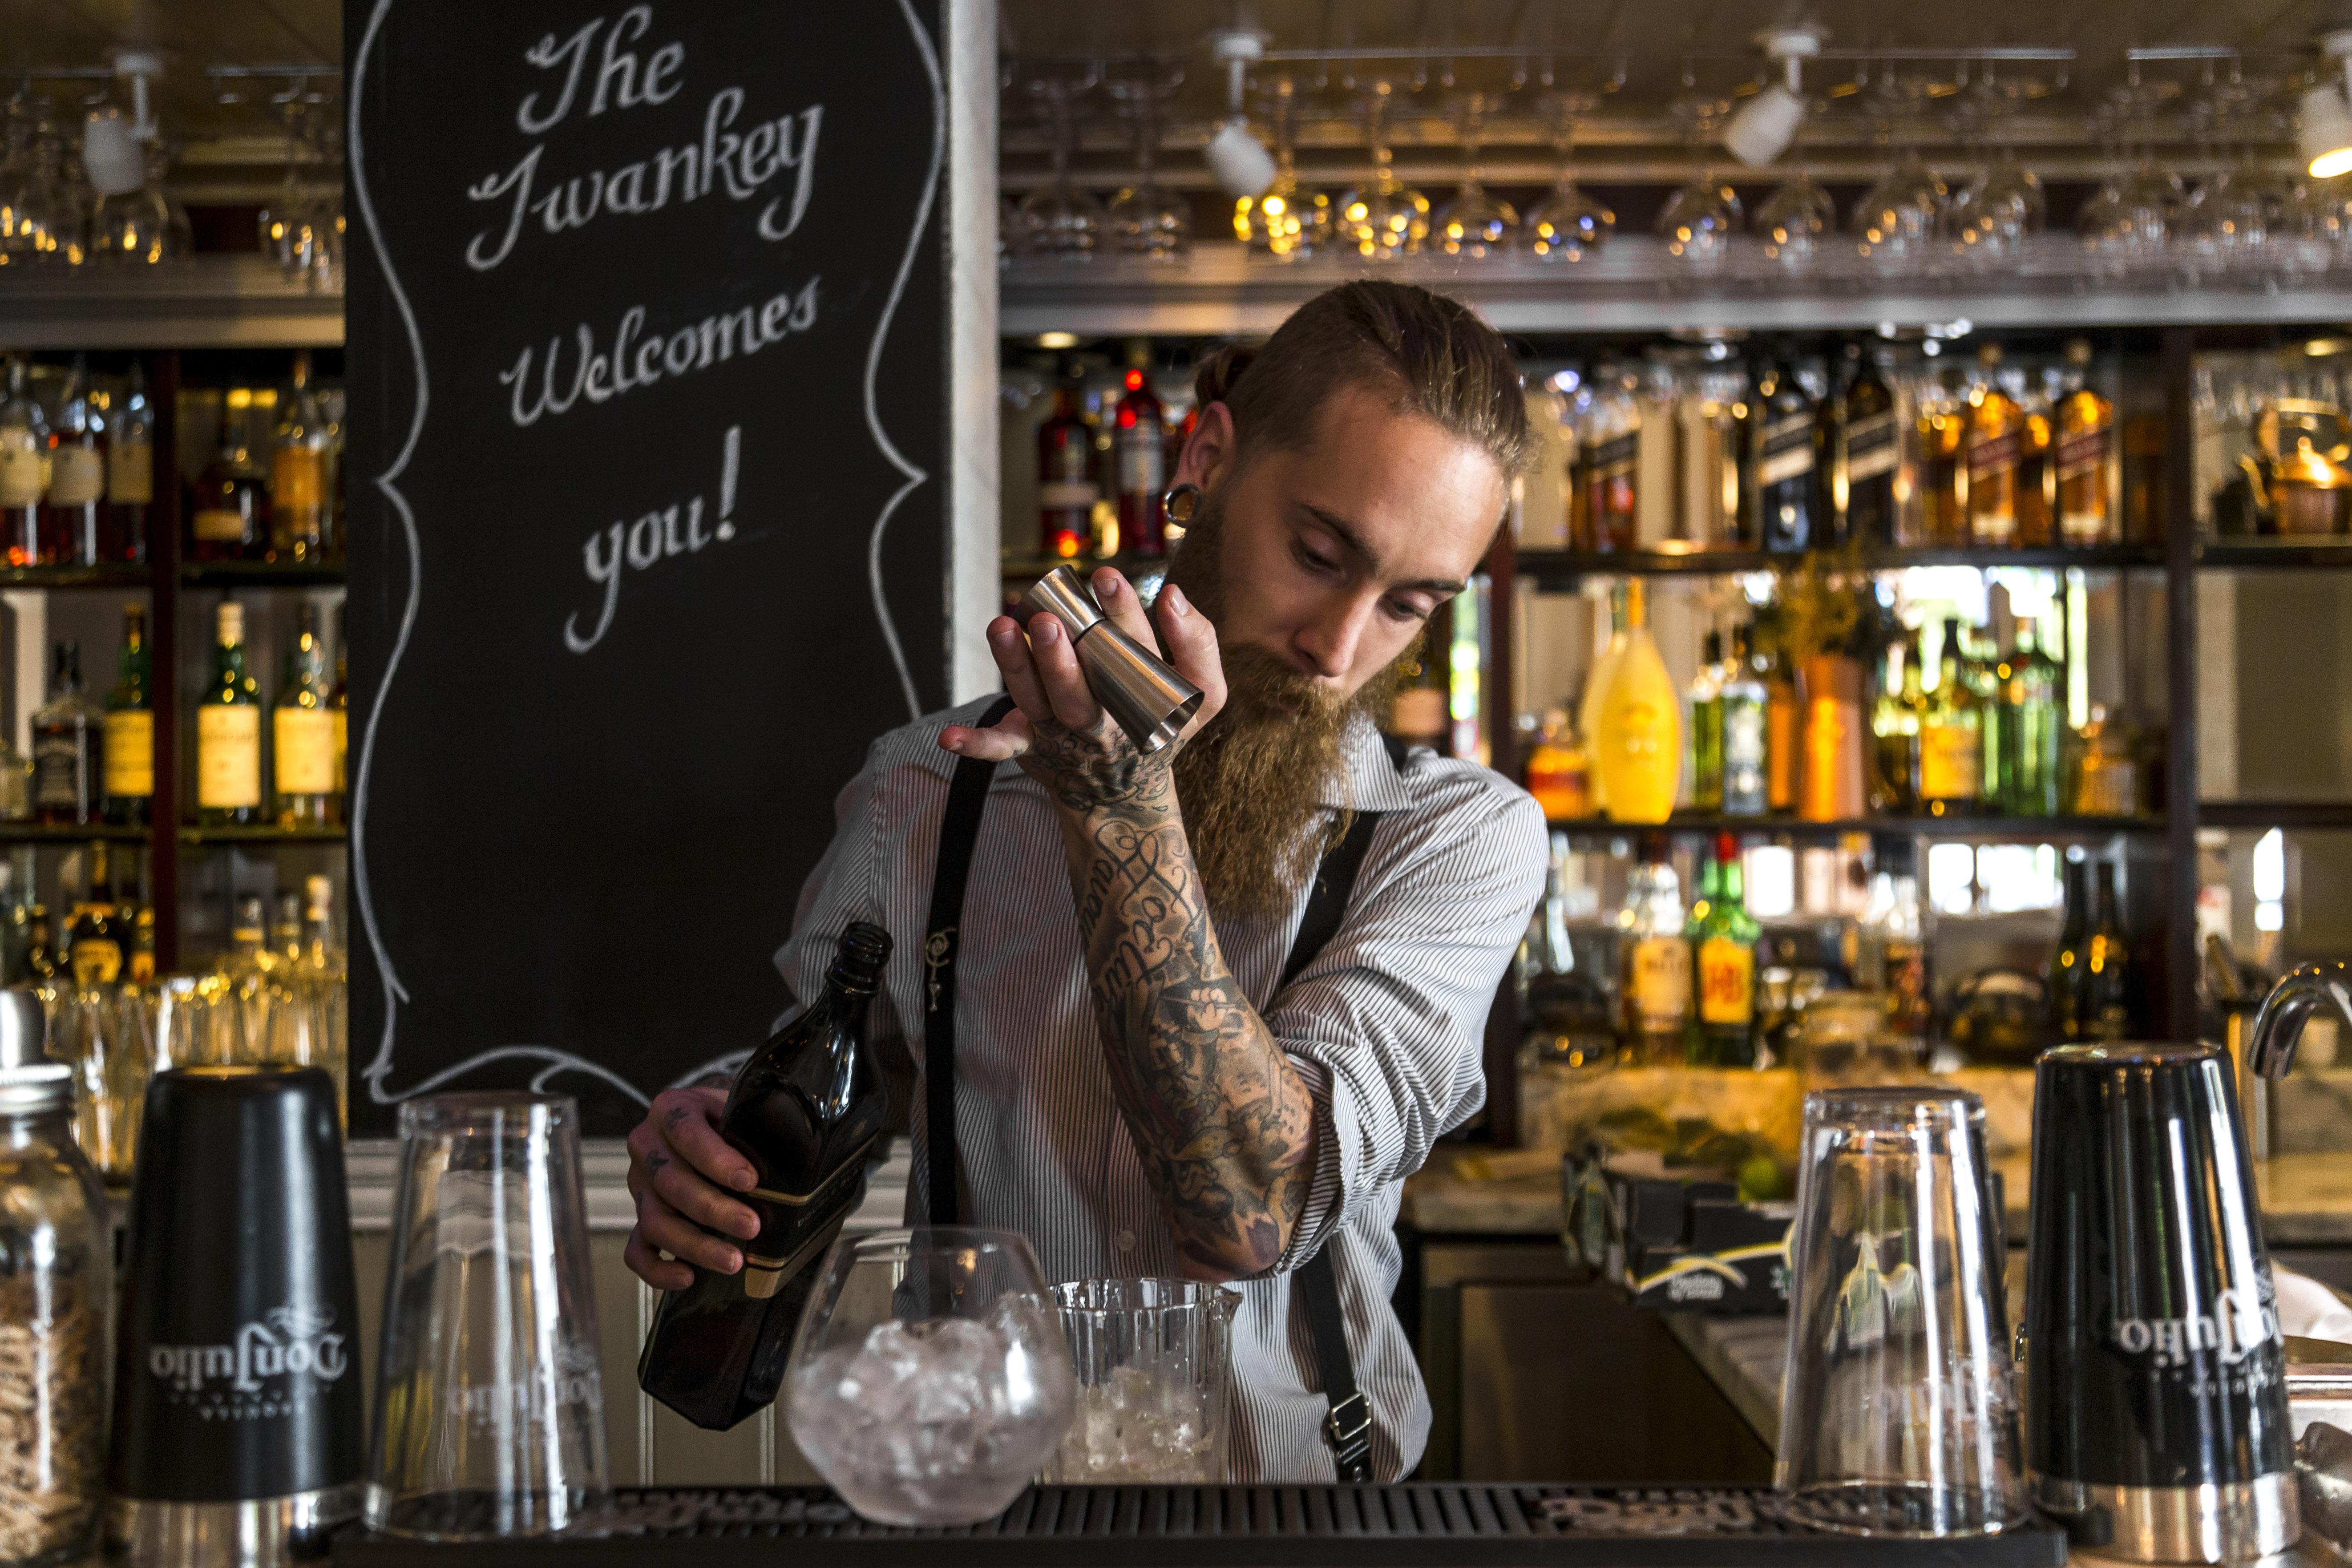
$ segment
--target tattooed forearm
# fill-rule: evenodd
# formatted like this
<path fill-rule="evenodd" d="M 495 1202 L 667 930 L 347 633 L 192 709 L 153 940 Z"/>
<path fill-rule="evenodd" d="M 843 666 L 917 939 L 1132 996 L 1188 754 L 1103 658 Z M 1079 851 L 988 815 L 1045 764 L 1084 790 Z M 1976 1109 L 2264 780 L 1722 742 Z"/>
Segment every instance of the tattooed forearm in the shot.
<path fill-rule="evenodd" d="M 1312 1095 L 1222 959 L 1182 827 L 1164 754 L 1139 758 L 1117 740 L 1039 726 L 1040 775 L 1058 801 L 1090 983 L 1115 1097 L 1190 1275 L 1222 1279 L 1262 1273 L 1278 1260 L 1298 1222 L 1312 1175 Z"/>

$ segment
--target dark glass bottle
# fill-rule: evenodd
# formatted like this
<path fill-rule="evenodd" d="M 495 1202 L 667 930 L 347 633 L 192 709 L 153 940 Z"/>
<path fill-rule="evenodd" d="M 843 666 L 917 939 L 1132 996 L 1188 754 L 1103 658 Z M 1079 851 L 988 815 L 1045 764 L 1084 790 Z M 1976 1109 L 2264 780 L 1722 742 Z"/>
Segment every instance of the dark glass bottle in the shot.
<path fill-rule="evenodd" d="M 2053 1042 L 2071 1043 L 2089 1037 L 2084 1023 L 2089 922 L 2087 861 L 2069 858 L 2064 865 L 2064 920 L 2048 974 L 2047 999 L 2049 1030 Z"/>
<path fill-rule="evenodd" d="M 100 814 L 100 760 L 103 717 L 86 699 L 79 664 L 78 643 L 68 638 L 57 644 L 50 699 L 33 715 L 33 804 L 36 819 L 48 825 L 82 825 L 99 820 Z"/>
<path fill-rule="evenodd" d="M 1091 432 L 1081 412 L 1078 384 L 1075 373 L 1067 373 L 1055 388 L 1053 413 L 1036 428 L 1037 472 L 1040 510 L 1039 552 L 1050 557 L 1070 558 L 1087 554 L 1090 544 L 1092 510 L 1100 492 L 1091 472 L 1093 454 Z"/>
<path fill-rule="evenodd" d="M 1139 339 L 1130 345 L 1129 366 L 1123 374 L 1123 390 L 1113 409 L 1112 456 L 1114 497 L 1118 518 L 1118 550 L 1123 553 L 1155 555 L 1164 553 L 1166 542 L 1160 502 L 1167 485 L 1165 462 L 1167 435 L 1164 406 L 1152 387 L 1148 374 L 1150 346 Z"/>
<path fill-rule="evenodd" d="M 119 918 L 112 880 L 109 871 L 108 845 L 102 840 L 89 845 L 85 900 L 76 908 L 65 945 L 70 973 L 77 986 L 104 986 L 115 984 L 121 975 L 126 955 L 126 933 Z"/>
<path fill-rule="evenodd" d="M 252 448 L 254 395 L 248 388 L 231 388 L 224 399 L 219 447 L 213 460 L 189 487 L 186 554 L 194 561 L 213 562 L 264 559 L 268 548 L 270 518 L 268 476 Z"/>
<path fill-rule="evenodd" d="M 121 656 L 119 681 L 108 698 L 103 733 L 104 788 L 108 821 L 119 826 L 143 826 L 151 820 L 154 784 L 153 757 L 153 718 L 144 607 L 132 604 L 124 609 L 124 639 Z"/>
<path fill-rule="evenodd" d="M 1801 552 L 1813 546 L 1815 490 L 1814 402 L 1782 359 L 1763 362 L 1748 388 L 1746 453 L 1742 468 L 1743 521 L 1749 533 L 1769 552 Z"/>
<path fill-rule="evenodd" d="M 1897 544 L 1896 475 L 1901 455 L 1901 442 L 1894 396 L 1886 377 L 1885 351 L 1864 361 L 1845 390 L 1842 423 L 1844 538 L 1879 548 Z"/>
<path fill-rule="evenodd" d="M 2097 900 L 2086 948 L 2083 1016 L 2084 1035 L 2096 1041 L 2118 1041 L 2131 1037 L 2128 948 L 2117 909 L 2114 862 L 2102 859 L 2096 872 Z"/>
<path fill-rule="evenodd" d="M 723 1136 L 752 1163 L 759 1181 L 741 1199 L 761 1214 L 762 1232 L 744 1247 L 745 1268 L 734 1277 L 698 1269 L 694 1284 L 663 1297 L 639 1362 L 639 1383 L 646 1393 L 698 1426 L 726 1430 L 772 1403 L 779 1390 L 793 1335 L 815 1280 L 815 1264 L 865 1193 L 866 1157 L 886 1120 L 887 1098 L 877 1066 L 864 1039 L 866 1011 L 891 950 L 891 937 L 879 926 L 854 921 L 843 934 L 824 991 L 814 1005 L 753 1054 L 738 1074 L 719 1121 Z"/>

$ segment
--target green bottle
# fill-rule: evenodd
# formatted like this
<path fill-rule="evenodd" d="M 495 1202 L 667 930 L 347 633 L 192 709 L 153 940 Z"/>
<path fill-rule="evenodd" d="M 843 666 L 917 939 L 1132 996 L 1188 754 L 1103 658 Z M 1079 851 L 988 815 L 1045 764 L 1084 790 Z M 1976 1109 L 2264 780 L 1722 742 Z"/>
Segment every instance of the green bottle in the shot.
<path fill-rule="evenodd" d="M 2004 693 L 2012 667 L 2002 655 L 1993 627 L 1987 626 L 1980 637 L 1970 637 L 1964 656 L 1962 679 L 1974 698 L 1980 717 L 1981 797 L 1983 810 L 1995 811 L 2006 810 L 2011 791 L 2007 769 L 2011 754 L 2007 736 L 2010 717 L 2004 706 Z"/>
<path fill-rule="evenodd" d="M 1724 734 L 1721 688 L 1722 639 L 1719 632 L 1710 630 L 1704 636 L 1702 663 L 1687 692 L 1691 710 L 1692 809 L 1698 812 L 1717 812 L 1723 809 L 1724 785 Z"/>
<path fill-rule="evenodd" d="M 2021 621 L 2003 694 L 2003 718 L 1999 735 L 2008 753 L 2001 769 L 2005 792 L 2001 804 L 2006 812 L 2024 816 L 2054 816 L 2060 811 L 2064 728 L 2062 667 L 2040 648 L 2033 624 Z"/>
<path fill-rule="evenodd" d="M 200 823 L 208 827 L 256 826 L 262 822 L 261 713 L 256 680 L 246 672 L 243 605 L 230 600 L 217 607 L 215 670 L 196 709 L 197 803 Z"/>
<path fill-rule="evenodd" d="M 150 822 L 154 784 L 153 758 L 153 719 L 144 607 L 126 605 L 119 680 L 107 700 L 104 732 L 102 777 L 108 821 L 118 826 L 142 826 Z"/>
<path fill-rule="evenodd" d="M 1744 878 L 1736 837 L 1721 835 L 1702 875 L 1706 892 L 1703 916 L 1695 919 L 1689 936 L 1696 956 L 1697 1001 L 1692 1038 L 1686 1055 L 1692 1067 L 1748 1068 L 1755 1067 L 1755 949 L 1761 929 L 1744 907 Z"/>

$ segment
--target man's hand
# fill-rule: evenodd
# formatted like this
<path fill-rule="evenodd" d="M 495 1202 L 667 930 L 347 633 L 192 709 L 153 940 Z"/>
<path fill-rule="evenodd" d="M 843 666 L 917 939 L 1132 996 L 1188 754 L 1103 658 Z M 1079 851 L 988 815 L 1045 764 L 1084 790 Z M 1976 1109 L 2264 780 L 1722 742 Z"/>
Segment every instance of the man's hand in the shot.
<path fill-rule="evenodd" d="M 665 1291 L 683 1289 L 693 1282 L 693 1266 L 731 1276 L 742 1268 L 742 1252 L 719 1237 L 730 1234 L 749 1241 L 759 1234 L 761 1221 L 751 1208 L 730 1197 L 724 1189 L 746 1190 L 757 1184 L 751 1164 L 721 1136 L 717 1124 L 728 1096 L 717 1089 L 671 1089 L 656 1097 L 647 1116 L 625 1140 L 632 1157 L 626 1181 L 639 1216 L 624 1254 L 625 1264 L 646 1282 Z"/>
<path fill-rule="evenodd" d="M 1214 628 L 1172 584 L 1163 589 L 1156 603 L 1158 634 L 1125 575 L 1108 566 L 1095 573 L 1090 584 L 1106 617 L 1141 646 L 1158 651 L 1204 694 L 1202 704 L 1178 741 L 1146 757 L 1104 712 L 1088 689 L 1071 641 L 1057 617 L 1040 614 L 1025 629 L 1011 616 L 998 616 L 987 628 L 989 646 L 1017 708 L 992 728 L 947 727 L 939 739 L 944 750 L 989 761 L 1016 760 L 1056 798 L 1075 809 L 1118 803 L 1163 777 L 1178 748 L 1223 707 L 1226 689 Z"/>

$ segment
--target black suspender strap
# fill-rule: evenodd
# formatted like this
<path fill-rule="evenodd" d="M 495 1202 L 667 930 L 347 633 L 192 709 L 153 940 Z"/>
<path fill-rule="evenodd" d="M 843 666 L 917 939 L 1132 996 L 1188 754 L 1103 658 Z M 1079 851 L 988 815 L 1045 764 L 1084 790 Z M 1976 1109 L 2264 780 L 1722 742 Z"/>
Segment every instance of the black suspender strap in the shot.
<path fill-rule="evenodd" d="M 925 1089 L 929 1220 L 935 1226 L 955 1226 L 959 1216 L 954 1070 L 956 973 L 961 921 L 969 872 L 995 763 L 961 756 L 954 770 L 944 811 L 923 954 L 927 973 L 925 1019 Z M 1014 707 L 1010 696 L 1000 699 L 984 712 L 976 727 L 993 727 Z"/>
<path fill-rule="evenodd" d="M 1361 1484 L 1370 1481 L 1371 1415 L 1355 1380 L 1335 1270 L 1328 1242 L 1293 1271 L 1293 1294 L 1306 1318 L 1328 1405 L 1322 1432 L 1333 1453 L 1337 1478 L 1343 1482 Z M 1359 812 L 1318 865 L 1302 921 L 1283 970 L 1280 985 L 1286 986 L 1312 962 L 1339 928 L 1380 814 Z"/>

